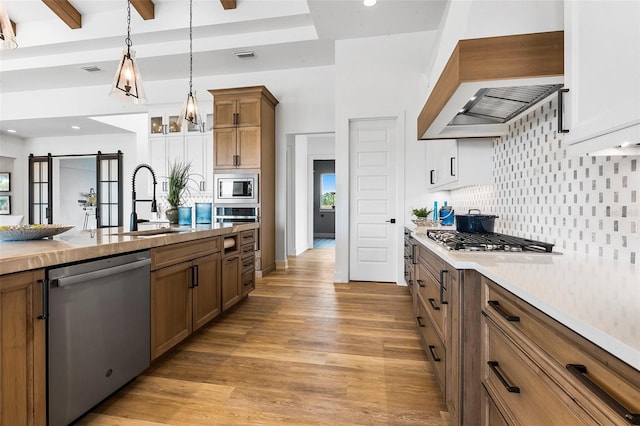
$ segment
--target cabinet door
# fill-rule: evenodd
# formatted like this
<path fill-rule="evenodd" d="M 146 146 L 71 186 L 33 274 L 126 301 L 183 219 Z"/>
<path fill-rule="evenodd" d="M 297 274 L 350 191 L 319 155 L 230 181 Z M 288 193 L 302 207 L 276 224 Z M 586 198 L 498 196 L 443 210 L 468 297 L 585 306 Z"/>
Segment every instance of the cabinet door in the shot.
<path fill-rule="evenodd" d="M 173 162 L 177 161 L 181 161 L 185 159 L 184 142 L 184 136 L 180 135 L 176 135 L 172 136 L 167 136 L 166 141 L 166 160 L 169 168 Z"/>
<path fill-rule="evenodd" d="M 224 312 L 240 300 L 241 296 L 240 265 L 240 257 L 237 255 L 226 258 L 222 262 L 222 308 Z"/>
<path fill-rule="evenodd" d="M 570 144 L 588 141 L 584 152 L 617 146 L 626 141 L 637 141 L 640 136 L 640 80 L 638 71 L 640 67 L 640 1 L 601 2 L 572 0 L 564 2 L 565 33 L 565 85 L 570 91 L 563 96 L 566 103 L 565 128 L 569 130 L 564 139 Z"/>
<path fill-rule="evenodd" d="M 236 124 L 240 126 L 260 126 L 260 98 L 249 98 L 247 99 L 239 99 L 236 106 L 238 115 L 236 119 Z"/>
<path fill-rule="evenodd" d="M 458 141 L 454 139 L 438 141 L 439 147 L 438 164 L 439 185 L 445 185 L 454 182 L 458 180 Z"/>
<path fill-rule="evenodd" d="M 162 137 L 153 137 L 149 138 L 149 159 L 150 165 L 156 173 L 157 183 L 156 193 L 160 194 L 168 192 L 167 169 L 167 162 L 166 139 L 163 135 Z M 149 176 L 148 180 L 149 194 L 152 194 L 152 180 Z"/>
<path fill-rule="evenodd" d="M 220 289 L 221 276 L 220 265 L 220 253 L 199 258 L 193 261 L 194 271 L 196 275 L 194 281 L 195 285 L 193 289 L 193 331 L 198 329 L 220 314 L 221 310 Z"/>
<path fill-rule="evenodd" d="M 215 168 L 222 169 L 235 168 L 236 142 L 236 128 L 224 128 L 220 129 L 216 128 L 214 131 L 214 150 Z"/>
<path fill-rule="evenodd" d="M 214 122 L 214 128 L 235 127 L 234 115 L 236 112 L 236 100 L 214 100 L 214 112 L 213 116 Z"/>
<path fill-rule="evenodd" d="M 192 273 L 191 262 L 185 262 L 151 272 L 151 353 L 152 359 L 156 358 L 190 335 L 192 331 Z"/>
<path fill-rule="evenodd" d="M 260 168 L 261 164 L 261 138 L 260 127 L 239 127 L 237 130 L 237 135 L 238 139 L 237 144 L 237 154 L 240 156 L 236 163 L 238 168 Z"/>
<path fill-rule="evenodd" d="M 0 425 L 46 425 L 46 378 L 45 361 L 46 357 L 45 334 L 45 321 L 38 318 L 42 311 L 42 287 L 36 281 L 45 277 L 42 271 L 36 271 L 0 276 Z"/>
<path fill-rule="evenodd" d="M 190 172 L 197 185 L 197 191 L 201 193 L 207 192 L 211 192 L 211 188 L 210 184 L 211 180 L 210 175 L 212 175 L 211 168 L 212 155 L 209 146 L 212 145 L 211 140 L 211 135 L 206 135 L 199 134 L 195 135 L 189 135 L 185 137 L 185 142 L 184 146 L 185 152 L 185 160 L 191 162 L 192 167 Z"/>

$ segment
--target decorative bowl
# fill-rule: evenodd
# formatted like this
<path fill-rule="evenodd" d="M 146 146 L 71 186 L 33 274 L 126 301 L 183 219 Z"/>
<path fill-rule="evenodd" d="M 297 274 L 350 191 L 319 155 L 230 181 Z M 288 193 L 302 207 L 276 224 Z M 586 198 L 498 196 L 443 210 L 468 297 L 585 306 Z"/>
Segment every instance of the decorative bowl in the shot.
<path fill-rule="evenodd" d="M 67 231 L 74 227 L 74 226 L 52 224 L 43 224 L 39 225 L 29 225 L 7 226 L 0 226 L 0 241 L 16 241 L 35 240 L 56 235 Z"/>
<path fill-rule="evenodd" d="M 415 232 L 419 233 L 423 233 L 426 232 L 427 228 L 434 227 L 438 225 L 440 221 L 424 218 L 415 218 L 417 219 L 412 219 L 412 221 L 416 226 L 417 227 Z"/>

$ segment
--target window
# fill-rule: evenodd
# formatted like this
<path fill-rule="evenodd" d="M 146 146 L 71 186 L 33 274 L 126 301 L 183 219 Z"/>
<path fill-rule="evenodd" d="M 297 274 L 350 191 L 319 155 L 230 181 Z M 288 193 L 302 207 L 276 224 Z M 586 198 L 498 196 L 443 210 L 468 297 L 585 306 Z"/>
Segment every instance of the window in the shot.
<path fill-rule="evenodd" d="M 321 191 L 320 210 L 331 210 L 335 208 L 335 191 L 336 189 L 335 176 L 334 172 L 329 174 L 321 174 Z"/>

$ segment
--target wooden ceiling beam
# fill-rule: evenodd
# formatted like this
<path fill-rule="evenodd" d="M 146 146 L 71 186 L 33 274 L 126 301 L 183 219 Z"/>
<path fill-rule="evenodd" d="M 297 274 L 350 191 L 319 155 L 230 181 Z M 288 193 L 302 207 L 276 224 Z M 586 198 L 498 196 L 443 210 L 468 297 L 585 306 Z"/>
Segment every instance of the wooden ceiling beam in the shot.
<path fill-rule="evenodd" d="M 76 10 L 74 6 L 70 4 L 68 0 L 41 0 L 46 5 L 64 22 L 72 29 L 78 29 L 82 27 L 82 17 L 80 13 Z"/>
<path fill-rule="evenodd" d="M 130 0 L 131 3 L 141 17 L 145 20 L 150 20 L 155 18 L 155 8 L 154 4 L 152 0 Z"/>
<path fill-rule="evenodd" d="M 236 0 L 220 0 L 224 10 L 236 9 Z"/>

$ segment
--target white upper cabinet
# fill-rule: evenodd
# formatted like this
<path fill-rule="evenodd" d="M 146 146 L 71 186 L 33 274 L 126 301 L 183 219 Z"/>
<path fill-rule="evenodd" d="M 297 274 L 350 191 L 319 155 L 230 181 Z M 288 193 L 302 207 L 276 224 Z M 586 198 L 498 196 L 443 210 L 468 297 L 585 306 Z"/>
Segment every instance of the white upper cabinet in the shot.
<path fill-rule="evenodd" d="M 565 87 L 569 91 L 561 94 L 564 105 L 563 130 L 568 131 L 564 136 L 569 154 L 578 155 L 591 154 L 640 153 L 640 84 L 640 1 L 596 1 L 566 0 L 565 6 Z M 628 143 L 628 148 L 619 149 Z"/>
<path fill-rule="evenodd" d="M 449 190 L 471 185 L 480 185 L 493 183 L 492 171 L 493 167 L 492 161 L 493 147 L 492 139 L 448 139 L 446 140 L 436 140 L 427 142 L 426 157 L 427 188 L 434 191 Z"/>

